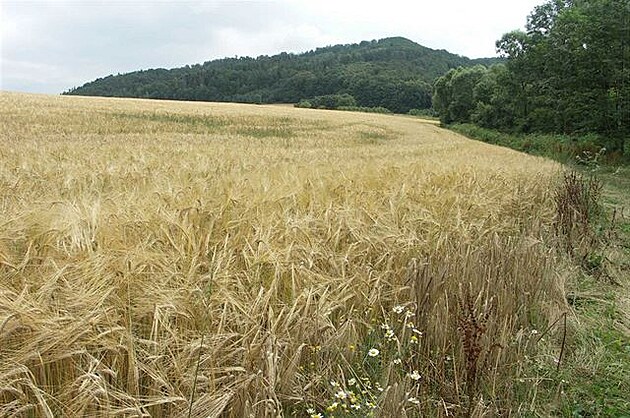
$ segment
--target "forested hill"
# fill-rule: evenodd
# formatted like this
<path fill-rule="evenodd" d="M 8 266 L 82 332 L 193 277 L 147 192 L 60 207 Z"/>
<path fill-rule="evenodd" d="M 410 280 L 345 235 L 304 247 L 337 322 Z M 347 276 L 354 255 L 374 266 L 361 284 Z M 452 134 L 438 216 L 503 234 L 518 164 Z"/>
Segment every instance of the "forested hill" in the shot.
<path fill-rule="evenodd" d="M 478 64 L 490 64 L 498 60 L 491 58 L 473 60 L 441 50 L 434 50 L 420 45 L 404 38 L 397 37 L 346 45 L 329 46 L 300 54 L 284 53 L 273 56 L 230 58 L 209 61 L 205 63 L 168 70 L 164 69 L 152 69 L 101 78 L 64 93 L 76 95 L 129 97 L 210 101 L 223 101 L 253 103 L 293 103 L 318 96 L 336 94 L 350 94 L 358 106 L 384 107 L 394 112 L 404 113 L 413 108 L 431 108 L 431 94 L 433 81 L 453 68 Z"/>

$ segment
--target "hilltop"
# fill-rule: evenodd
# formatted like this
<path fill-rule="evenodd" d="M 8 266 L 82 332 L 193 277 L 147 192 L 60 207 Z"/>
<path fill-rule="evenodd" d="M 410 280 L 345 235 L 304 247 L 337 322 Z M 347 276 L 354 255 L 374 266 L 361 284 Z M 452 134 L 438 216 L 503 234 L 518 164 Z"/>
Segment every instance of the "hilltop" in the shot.
<path fill-rule="evenodd" d="M 199 64 L 171 69 L 151 69 L 104 77 L 63 93 L 74 95 L 124 97 L 250 103 L 293 103 L 318 96 L 334 94 L 348 94 L 354 97 L 358 106 L 376 107 L 381 106 L 395 112 L 403 113 L 413 108 L 430 108 L 431 102 L 432 82 L 452 68 L 495 63 L 497 58 L 470 59 L 441 50 L 430 49 L 402 37 L 395 37 L 352 44 L 329 46 L 298 54 L 284 52 L 274 56 L 244 57 L 218 59 Z"/>

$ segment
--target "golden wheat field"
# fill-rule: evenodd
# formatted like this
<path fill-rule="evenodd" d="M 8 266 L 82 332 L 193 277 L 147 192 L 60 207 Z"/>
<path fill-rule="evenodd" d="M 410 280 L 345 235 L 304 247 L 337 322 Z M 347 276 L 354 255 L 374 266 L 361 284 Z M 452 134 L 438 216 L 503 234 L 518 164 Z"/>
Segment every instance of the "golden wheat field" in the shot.
<path fill-rule="evenodd" d="M 547 241 L 554 213 L 552 191 L 561 167 L 549 161 L 466 139 L 420 119 L 410 117 L 296 109 L 285 107 L 35 95 L 0 93 L 0 416 L 15 417 L 278 417 L 393 417 L 516 414 L 515 400 L 531 397 L 523 382 L 524 359 L 535 347 L 534 331 L 546 327 L 564 301 L 563 281 L 554 265 L 554 254 Z"/>

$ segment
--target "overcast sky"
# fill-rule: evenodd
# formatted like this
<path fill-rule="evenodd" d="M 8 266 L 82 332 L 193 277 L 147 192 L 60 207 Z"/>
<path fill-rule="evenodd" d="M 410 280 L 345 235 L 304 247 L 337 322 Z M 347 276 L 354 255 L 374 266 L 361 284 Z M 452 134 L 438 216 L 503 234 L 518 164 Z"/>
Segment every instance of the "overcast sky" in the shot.
<path fill-rule="evenodd" d="M 545 0 L 383 0 L 379 1 L 357 0 L 156 0 L 73 0 L 0 0 L 0 90 L 48 93 L 58 93 L 105 75 L 151 68 L 171 68 L 225 57 L 271 55 L 284 51 L 297 53 L 328 45 L 353 43 L 392 36 L 402 36 L 433 49 L 443 49 L 472 58 L 495 56 L 494 42 L 505 32 L 523 27 L 527 16 L 533 8 Z"/>

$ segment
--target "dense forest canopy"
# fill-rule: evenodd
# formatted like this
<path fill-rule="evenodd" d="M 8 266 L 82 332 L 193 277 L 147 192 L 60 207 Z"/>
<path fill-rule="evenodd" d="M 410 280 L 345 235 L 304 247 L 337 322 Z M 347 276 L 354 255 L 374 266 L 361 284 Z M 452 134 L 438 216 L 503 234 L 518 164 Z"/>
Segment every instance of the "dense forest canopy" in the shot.
<path fill-rule="evenodd" d="M 575 135 L 592 134 L 600 135 L 611 149 L 630 155 L 630 54 L 630 2 L 626 0 L 550 0 L 534 9 L 527 20 L 526 30 L 507 33 L 497 43 L 497 49 L 507 60 L 506 64 L 489 67 L 480 66 L 452 69 L 435 82 L 434 106 L 443 123 L 471 122 L 484 127 L 519 133 L 537 132 Z"/>
<path fill-rule="evenodd" d="M 349 95 L 353 97 L 357 106 L 386 108 L 394 112 L 405 113 L 411 109 L 423 109 L 430 108 L 434 80 L 453 68 L 495 63 L 499 59 L 493 58 L 472 60 L 443 50 L 435 50 L 421 46 L 407 39 L 398 37 L 345 45 L 330 46 L 299 54 L 283 53 L 273 56 L 230 58 L 210 61 L 203 64 L 173 69 L 155 69 L 110 76 L 93 81 L 64 93 L 78 95 L 128 97 L 255 103 L 295 103 L 301 100 L 330 95 Z"/>

